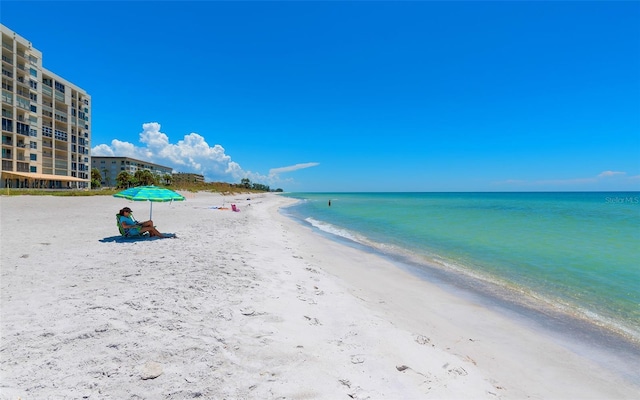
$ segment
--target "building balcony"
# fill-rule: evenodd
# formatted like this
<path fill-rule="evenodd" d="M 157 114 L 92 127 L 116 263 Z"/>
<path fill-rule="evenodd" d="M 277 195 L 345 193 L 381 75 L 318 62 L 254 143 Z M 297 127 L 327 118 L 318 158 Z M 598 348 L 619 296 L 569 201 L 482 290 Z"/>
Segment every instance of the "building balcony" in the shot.
<path fill-rule="evenodd" d="M 13 84 L 12 86 L 9 82 L 5 82 L 5 80 L 3 80 L 2 85 L 2 89 L 6 90 L 10 92 L 13 92 Z"/>
<path fill-rule="evenodd" d="M 28 89 L 29 87 L 29 80 L 24 78 L 20 78 L 16 79 L 16 81 L 18 84 L 18 85 L 27 87 Z"/>
<path fill-rule="evenodd" d="M 28 163 L 24 163 L 18 162 L 16 166 L 17 172 L 29 172 L 29 165 Z"/>

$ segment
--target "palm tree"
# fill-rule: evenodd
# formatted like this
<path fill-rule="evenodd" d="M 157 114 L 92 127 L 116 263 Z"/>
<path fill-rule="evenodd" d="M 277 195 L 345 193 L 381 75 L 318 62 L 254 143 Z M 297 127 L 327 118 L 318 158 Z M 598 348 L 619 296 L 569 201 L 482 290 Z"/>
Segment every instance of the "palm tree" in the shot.
<path fill-rule="evenodd" d="M 108 174 L 108 170 L 109 169 L 105 168 L 101 171 L 105 174 L 104 175 L 106 183 L 106 186 L 109 187 L 111 186 L 110 181 L 110 175 Z"/>
<path fill-rule="evenodd" d="M 91 187 L 94 188 L 98 188 L 101 186 L 101 182 L 102 178 L 100 172 L 97 168 L 93 168 L 91 171 Z"/>
<path fill-rule="evenodd" d="M 133 178 L 129 172 L 125 171 L 121 171 L 116 178 L 117 186 L 119 188 L 126 188 L 130 187 L 132 182 Z"/>

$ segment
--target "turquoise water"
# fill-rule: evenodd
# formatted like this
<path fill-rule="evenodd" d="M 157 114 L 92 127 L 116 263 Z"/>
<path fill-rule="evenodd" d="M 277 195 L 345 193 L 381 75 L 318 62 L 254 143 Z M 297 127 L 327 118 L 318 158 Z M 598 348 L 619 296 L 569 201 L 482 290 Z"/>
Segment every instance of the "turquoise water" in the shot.
<path fill-rule="evenodd" d="M 348 239 L 391 255 L 399 255 L 422 263 L 469 276 L 515 294 L 529 304 L 542 305 L 623 334 L 640 342 L 640 192 L 563 192 L 558 193 L 294 193 L 287 196 L 303 200 L 287 210 L 290 215 L 311 224 L 322 231 Z"/>

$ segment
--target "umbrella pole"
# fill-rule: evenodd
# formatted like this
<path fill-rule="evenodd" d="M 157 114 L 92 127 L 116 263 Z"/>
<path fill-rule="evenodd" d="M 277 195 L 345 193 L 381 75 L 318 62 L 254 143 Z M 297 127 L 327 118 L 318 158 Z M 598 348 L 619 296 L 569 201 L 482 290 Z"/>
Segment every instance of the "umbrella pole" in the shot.
<path fill-rule="evenodd" d="M 149 220 L 152 220 L 152 209 L 153 203 L 154 202 L 150 201 L 150 215 Z"/>

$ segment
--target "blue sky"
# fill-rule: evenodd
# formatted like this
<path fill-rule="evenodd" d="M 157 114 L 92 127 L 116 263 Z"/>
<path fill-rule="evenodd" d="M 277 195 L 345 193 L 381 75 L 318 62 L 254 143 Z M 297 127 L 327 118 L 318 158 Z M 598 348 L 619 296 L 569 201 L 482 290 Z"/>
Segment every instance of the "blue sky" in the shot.
<path fill-rule="evenodd" d="M 203 173 L 208 181 L 239 182 L 242 177 L 288 191 L 487 191 L 640 190 L 640 2 L 281 2 L 114 2 L 45 2 L 4 0 L 0 10 L 2 23 L 31 42 L 43 55 L 43 66 L 86 90 L 92 97 L 92 154 L 130 156 L 174 167 L 176 171 Z"/>

